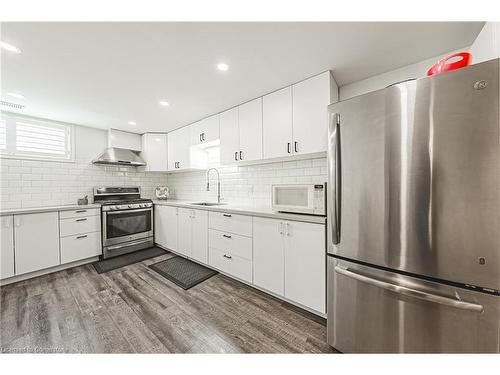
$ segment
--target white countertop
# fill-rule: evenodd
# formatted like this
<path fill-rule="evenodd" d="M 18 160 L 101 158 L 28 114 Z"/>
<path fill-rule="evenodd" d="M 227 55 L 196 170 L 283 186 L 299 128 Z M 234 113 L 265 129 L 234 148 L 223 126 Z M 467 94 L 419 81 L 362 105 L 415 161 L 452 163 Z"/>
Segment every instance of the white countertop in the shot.
<path fill-rule="evenodd" d="M 97 208 L 100 209 L 101 205 L 97 204 L 79 205 L 75 204 L 73 205 L 50 206 L 42 207 L 19 208 L 7 209 L 2 209 L 0 212 L 0 216 L 3 216 L 17 214 L 27 214 L 48 212 L 61 211 L 79 210 L 84 209 L 93 209 Z"/>
<path fill-rule="evenodd" d="M 223 204 L 216 206 L 203 206 L 192 204 L 198 201 L 169 199 L 167 200 L 153 200 L 154 205 L 164 205 L 185 208 L 204 210 L 218 212 L 227 212 L 235 214 L 281 219 L 321 224 L 325 224 L 327 217 L 310 215 L 275 212 L 269 207 L 259 207 L 230 204 Z M 102 206 L 98 204 L 78 205 L 68 205 L 24 208 L 1 209 L 0 216 L 19 214 L 27 214 L 60 211 L 65 211 L 81 209 L 97 209 Z"/>
<path fill-rule="evenodd" d="M 283 213 L 274 211 L 269 207 L 258 207 L 229 204 L 223 204 L 216 206 L 204 206 L 192 204 L 200 201 L 184 200 L 169 199 L 167 200 L 153 200 L 154 205 L 162 205 L 178 207 L 211 211 L 218 212 L 226 212 L 236 214 L 272 218 L 288 220 L 305 222 L 321 224 L 325 224 L 326 220 L 326 216 L 319 216 L 300 214 Z"/>

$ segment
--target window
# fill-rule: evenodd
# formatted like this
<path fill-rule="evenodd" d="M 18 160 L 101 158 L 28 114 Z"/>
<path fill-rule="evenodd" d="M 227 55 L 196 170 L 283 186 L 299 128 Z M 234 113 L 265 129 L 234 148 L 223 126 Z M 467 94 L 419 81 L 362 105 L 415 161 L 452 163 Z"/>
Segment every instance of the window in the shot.
<path fill-rule="evenodd" d="M 0 121 L 0 152 L 2 156 L 21 158 L 67 161 L 73 160 L 73 126 L 49 121 L 21 117 L 13 115 L 3 115 Z"/>

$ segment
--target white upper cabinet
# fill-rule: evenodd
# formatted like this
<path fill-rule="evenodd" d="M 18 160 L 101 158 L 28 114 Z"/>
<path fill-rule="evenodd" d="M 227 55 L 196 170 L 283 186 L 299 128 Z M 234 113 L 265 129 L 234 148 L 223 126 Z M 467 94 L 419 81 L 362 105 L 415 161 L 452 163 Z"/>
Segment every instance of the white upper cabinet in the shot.
<path fill-rule="evenodd" d="M 167 147 L 168 155 L 168 171 L 177 171 L 195 169 L 205 169 L 207 166 L 208 160 L 204 151 L 195 147 L 191 147 L 190 141 L 191 139 L 191 131 L 190 126 L 187 126 L 168 133 L 167 141 L 168 145 Z"/>
<path fill-rule="evenodd" d="M 0 279 L 3 279 L 14 276 L 14 237 L 13 220 L 13 216 L 12 215 L 8 216 L 1 216 L 1 228 L 0 267 Z"/>
<path fill-rule="evenodd" d="M 304 154 L 320 152 L 326 152 L 327 148 L 328 118 L 327 106 L 331 103 L 331 73 L 328 71 L 321 74 L 293 85 L 292 87 L 293 129 L 293 154 Z"/>
<path fill-rule="evenodd" d="M 199 121 L 190 125 L 191 137 L 190 145 L 197 145 L 201 144 L 215 141 L 219 139 L 219 114 L 205 118 Z"/>
<path fill-rule="evenodd" d="M 221 164 L 225 165 L 237 163 L 243 161 L 253 161 L 262 159 L 262 98 L 258 98 L 251 101 L 231 109 L 220 114 L 220 136 L 221 158 Z"/>
<path fill-rule="evenodd" d="M 221 164 L 226 165 L 238 162 L 239 152 L 239 134 L 238 111 L 238 106 L 220 114 L 220 160 Z"/>
<path fill-rule="evenodd" d="M 262 159 L 262 97 L 238 106 L 239 130 L 239 152 L 238 157 L 240 161 L 253 161 Z"/>
<path fill-rule="evenodd" d="M 291 86 L 286 88 L 276 91 L 263 97 L 263 155 L 264 159 L 274 158 L 287 156 L 292 154 L 292 90 Z"/>
<path fill-rule="evenodd" d="M 167 159 L 168 161 L 168 170 L 174 170 L 184 168 L 189 162 L 190 136 L 190 132 L 188 127 L 184 127 L 168 133 L 167 151 L 168 155 Z"/>
<path fill-rule="evenodd" d="M 162 172 L 168 170 L 168 161 L 167 163 L 168 156 L 167 145 L 168 147 L 167 134 L 147 133 L 142 136 L 142 151 L 141 155 L 147 164 L 144 168 L 145 171 L 157 171 Z"/>
<path fill-rule="evenodd" d="M 55 266 L 60 264 L 59 237 L 59 216 L 58 212 L 49 212 L 45 213 L 14 215 L 14 232 L 15 254 L 16 275 L 27 273 Z"/>

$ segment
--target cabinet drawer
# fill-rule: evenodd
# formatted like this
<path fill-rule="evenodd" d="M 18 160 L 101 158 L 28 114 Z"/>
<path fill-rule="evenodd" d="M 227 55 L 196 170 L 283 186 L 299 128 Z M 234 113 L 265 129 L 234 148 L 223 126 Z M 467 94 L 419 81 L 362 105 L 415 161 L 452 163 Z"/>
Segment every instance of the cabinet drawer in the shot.
<path fill-rule="evenodd" d="M 252 260 L 252 238 L 231 233 L 210 229 L 209 232 L 209 247 L 228 252 L 232 254 L 240 257 L 245 259 Z"/>
<path fill-rule="evenodd" d="M 101 232 L 95 232 L 82 235 L 75 235 L 61 238 L 61 264 L 67 263 L 100 255 L 102 254 L 101 239 Z"/>
<path fill-rule="evenodd" d="M 71 218 L 60 220 L 60 236 L 62 237 L 71 235 L 82 234 L 92 232 L 97 232 L 101 230 L 100 223 L 100 216 L 87 216 L 89 217 Z"/>
<path fill-rule="evenodd" d="M 94 216 L 100 215 L 100 209 L 96 208 L 94 209 L 87 209 L 81 208 L 83 209 L 78 209 L 66 211 L 60 211 L 59 214 L 60 219 L 75 218 L 79 217 Z"/>
<path fill-rule="evenodd" d="M 216 212 L 209 212 L 209 228 L 231 233 L 233 233 L 250 237 L 252 236 L 252 217 L 243 215 L 235 215 L 230 213 Z"/>
<path fill-rule="evenodd" d="M 228 252 L 221 251 L 213 248 L 209 248 L 209 264 L 214 267 L 228 274 L 240 279 L 252 283 L 252 262 L 249 260 L 241 258 L 235 255 Z"/>

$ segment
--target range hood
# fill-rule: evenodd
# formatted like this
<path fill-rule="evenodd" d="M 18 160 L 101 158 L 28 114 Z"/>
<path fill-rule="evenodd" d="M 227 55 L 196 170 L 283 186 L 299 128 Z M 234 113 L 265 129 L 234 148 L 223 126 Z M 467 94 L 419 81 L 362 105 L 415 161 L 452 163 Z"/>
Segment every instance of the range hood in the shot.
<path fill-rule="evenodd" d="M 96 159 L 91 163 L 96 164 L 107 164 L 129 166 L 143 166 L 147 163 L 140 157 L 138 152 L 127 149 L 120 148 L 114 147 L 109 147 Z"/>

